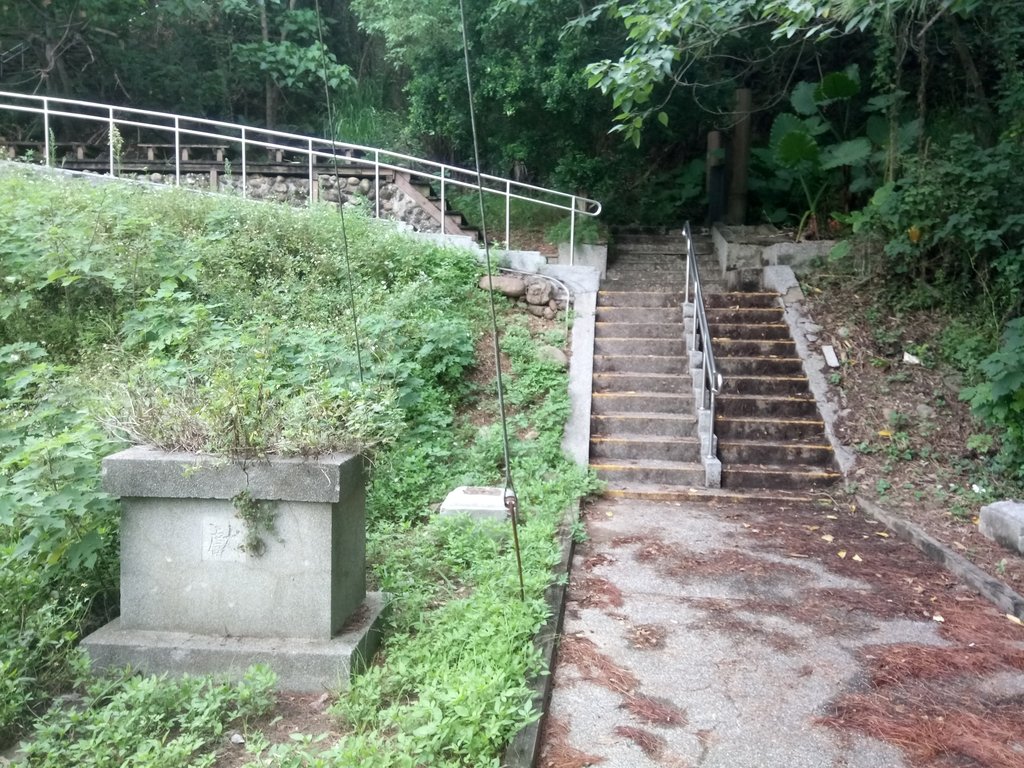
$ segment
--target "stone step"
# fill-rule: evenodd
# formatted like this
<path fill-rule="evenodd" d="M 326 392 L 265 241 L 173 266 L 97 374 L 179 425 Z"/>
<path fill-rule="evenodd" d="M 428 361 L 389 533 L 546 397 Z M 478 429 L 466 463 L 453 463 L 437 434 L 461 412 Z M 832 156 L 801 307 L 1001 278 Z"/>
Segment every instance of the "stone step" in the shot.
<path fill-rule="evenodd" d="M 778 293 L 760 292 L 728 292 L 709 297 L 708 305 L 717 308 L 773 308 L 778 306 L 779 298 Z"/>
<path fill-rule="evenodd" d="M 596 309 L 596 322 L 612 324 L 627 323 L 645 323 L 682 325 L 683 315 L 679 302 L 665 307 L 627 307 L 598 305 Z"/>
<path fill-rule="evenodd" d="M 598 293 L 598 305 L 602 307 L 680 307 L 682 302 L 681 292 L 639 291 L 624 291 L 602 290 Z"/>
<path fill-rule="evenodd" d="M 783 310 L 779 308 L 706 307 L 706 313 L 709 323 L 712 327 L 723 324 L 740 324 L 747 325 L 763 323 L 772 324 L 780 324 L 783 319 Z M 709 295 L 706 299 L 711 299 Z"/>
<path fill-rule="evenodd" d="M 713 346 L 716 353 L 716 360 L 720 373 L 728 379 L 732 376 L 764 376 L 771 375 L 794 376 L 804 375 L 802 361 L 795 357 L 782 358 L 758 356 L 718 356 L 718 346 Z"/>
<path fill-rule="evenodd" d="M 771 395 L 789 395 L 806 394 L 809 390 L 808 380 L 806 376 L 745 376 L 733 375 L 728 378 L 724 393 L 742 395 L 750 394 Z"/>
<path fill-rule="evenodd" d="M 812 489 L 772 489 L 746 488 L 728 489 L 696 487 L 677 487 L 653 484 L 627 484 L 619 482 L 607 482 L 604 497 L 643 500 L 655 502 L 706 503 L 722 506 L 729 504 L 765 506 L 773 511 L 779 511 L 799 505 L 805 506 L 823 498 L 831 503 L 829 497 L 822 497 Z"/>
<path fill-rule="evenodd" d="M 691 414 L 642 413 L 626 414 L 593 414 L 591 420 L 591 429 L 592 437 L 615 437 L 644 435 L 650 437 L 691 437 L 696 435 L 696 416 Z"/>
<path fill-rule="evenodd" d="M 816 419 L 819 415 L 816 402 L 809 394 L 790 396 L 775 396 L 759 394 L 744 395 L 728 393 L 722 393 L 716 399 L 718 413 L 723 417 L 740 418 L 748 416 L 760 417 Z"/>
<path fill-rule="evenodd" d="M 643 373 L 672 374 L 688 374 L 687 362 L 689 358 L 683 357 L 643 355 L 604 355 L 594 354 L 594 372 Z"/>
<path fill-rule="evenodd" d="M 770 442 L 797 441 L 816 443 L 823 439 L 824 431 L 824 423 L 821 419 L 734 417 L 715 417 L 715 433 L 722 442 L 729 439 L 750 440 L 762 440 Z"/>
<path fill-rule="evenodd" d="M 700 446 L 697 437 L 671 438 L 653 438 L 641 436 L 628 437 L 592 437 L 590 444 L 590 460 L 622 460 L 690 462 L 696 463 L 700 461 Z"/>
<path fill-rule="evenodd" d="M 680 314 L 680 322 L 605 322 L 598 320 L 595 324 L 595 338 L 625 338 L 678 339 L 683 337 L 684 329 Z"/>
<path fill-rule="evenodd" d="M 594 342 L 594 355 L 652 355 L 656 356 L 683 357 L 686 353 L 686 346 L 680 334 L 679 338 L 674 339 L 652 338 L 596 338 Z"/>
<path fill-rule="evenodd" d="M 640 293 L 659 292 L 671 292 L 679 295 L 679 302 L 681 302 L 685 284 L 681 275 L 677 278 L 660 278 L 648 275 L 608 279 L 602 283 L 603 289 L 608 291 Z"/>
<path fill-rule="evenodd" d="M 722 465 L 722 487 L 728 489 L 746 488 L 799 489 L 820 489 L 834 484 L 843 477 L 836 471 L 798 465 Z"/>
<path fill-rule="evenodd" d="M 717 358 L 721 359 L 729 357 L 754 357 L 793 358 L 800 362 L 796 352 L 795 342 L 791 339 L 742 339 L 720 338 L 713 336 L 712 341 L 712 347 Z"/>
<path fill-rule="evenodd" d="M 760 440 L 727 440 L 720 437 L 718 444 L 718 454 L 724 466 L 743 465 L 805 465 L 831 468 L 834 463 L 834 452 L 830 444 L 824 443 L 772 442 Z"/>
<path fill-rule="evenodd" d="M 611 393 L 597 392 L 592 395 L 592 414 L 605 415 L 628 413 L 645 413 L 686 414 L 691 416 L 694 412 L 694 400 L 692 394 L 651 392 L 619 392 Z"/>
<path fill-rule="evenodd" d="M 712 324 L 708 321 L 714 338 L 737 339 L 778 339 L 787 340 L 791 338 L 789 328 L 785 323 L 755 323 L 751 324 L 729 323 L 722 323 Z"/>
<path fill-rule="evenodd" d="M 690 462 L 620 460 L 614 462 L 600 460 L 589 465 L 595 470 L 599 478 L 611 482 L 620 482 L 628 484 L 661 484 L 675 486 L 703 486 L 705 477 L 704 467 L 698 462 Z"/>
<path fill-rule="evenodd" d="M 680 270 L 685 264 L 685 252 L 670 252 L 666 253 L 654 252 L 641 252 L 627 251 L 625 252 L 617 252 L 610 260 L 610 264 L 616 268 L 628 268 L 649 266 L 672 267 Z"/>
<path fill-rule="evenodd" d="M 676 374 L 641 373 L 637 372 L 625 373 L 608 373 L 601 372 L 593 374 L 593 392 L 642 392 L 646 393 L 657 392 L 677 393 L 692 392 L 692 382 L 689 375 L 684 373 Z"/>

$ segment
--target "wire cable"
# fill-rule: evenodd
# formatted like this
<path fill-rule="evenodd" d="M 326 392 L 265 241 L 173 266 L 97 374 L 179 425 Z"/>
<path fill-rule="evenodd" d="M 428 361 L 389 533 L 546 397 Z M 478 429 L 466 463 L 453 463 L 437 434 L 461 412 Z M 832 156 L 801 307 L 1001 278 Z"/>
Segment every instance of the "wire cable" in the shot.
<path fill-rule="evenodd" d="M 357 309 L 355 297 L 355 283 L 351 266 L 340 177 L 338 167 L 337 144 L 335 134 L 334 114 L 328 79 L 327 51 L 324 39 L 320 0 L 315 0 L 318 38 L 321 56 L 322 75 L 327 113 L 328 131 L 331 148 L 332 169 L 337 197 L 338 212 L 341 218 L 342 249 L 348 287 L 349 306 L 352 317 L 352 327 L 356 349 L 359 383 L 364 386 L 364 371 L 362 357 L 362 346 L 359 330 Z M 313 192 L 312 187 L 309 192 L 312 199 Z"/>
<path fill-rule="evenodd" d="M 475 116 L 473 91 L 469 57 L 467 25 L 464 0 L 459 1 L 465 70 L 477 186 L 477 193 L 488 280 L 488 291 L 492 330 L 496 375 L 497 397 L 502 428 L 504 473 L 503 501 L 511 517 L 514 547 L 517 565 L 520 590 L 520 599 L 526 601 L 521 552 L 518 533 L 519 519 L 518 499 L 515 491 L 511 468 L 510 449 L 501 366 L 501 356 L 496 308 L 494 299 L 493 272 L 489 241 L 486 225 L 478 134 Z"/>

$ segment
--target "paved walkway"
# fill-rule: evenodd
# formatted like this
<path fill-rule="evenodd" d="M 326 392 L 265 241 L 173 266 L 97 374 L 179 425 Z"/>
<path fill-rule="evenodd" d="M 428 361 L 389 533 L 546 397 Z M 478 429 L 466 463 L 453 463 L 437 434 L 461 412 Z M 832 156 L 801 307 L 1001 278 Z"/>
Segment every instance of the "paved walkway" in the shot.
<path fill-rule="evenodd" d="M 883 526 L 854 511 L 809 503 L 787 510 L 736 505 L 603 500 L 587 510 L 588 541 L 577 548 L 552 701 L 545 727 L 539 767 L 556 768 L 669 766 L 673 768 L 903 768 L 936 753 L 970 752 L 962 742 L 981 727 L 933 728 L 922 744 L 923 723 L 956 719 L 993 698 L 1024 695 L 1024 673 L 1020 672 L 1022 630 L 911 547 L 887 536 Z M 997 745 L 1004 757 L 1018 753 L 1024 766 L 1020 729 Z M 1003 762 L 934 762 L 938 765 L 999 765 Z"/>

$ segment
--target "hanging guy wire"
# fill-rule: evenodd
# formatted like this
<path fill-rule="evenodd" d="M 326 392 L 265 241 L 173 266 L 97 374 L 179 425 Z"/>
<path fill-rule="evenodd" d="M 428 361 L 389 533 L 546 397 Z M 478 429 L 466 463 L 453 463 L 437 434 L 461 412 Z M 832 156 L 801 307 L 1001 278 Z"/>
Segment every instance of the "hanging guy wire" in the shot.
<path fill-rule="evenodd" d="M 335 189 L 338 196 L 338 212 L 341 218 L 342 248 L 348 287 L 348 294 L 357 358 L 358 373 L 360 385 L 364 385 L 364 374 L 361 345 L 355 296 L 355 287 L 349 254 L 349 246 L 345 222 L 344 205 L 338 167 L 337 147 L 334 129 L 335 125 L 333 108 L 328 80 L 328 70 L 320 0 L 315 0 L 315 8 L 317 23 L 318 39 L 321 53 L 322 77 L 324 85 L 326 107 L 332 159 L 332 167 Z M 312 199 L 313 191 L 312 187 L 309 192 Z"/>
<path fill-rule="evenodd" d="M 467 28 L 464 0 L 459 0 L 464 60 L 473 146 L 481 229 L 484 245 L 488 283 L 488 291 L 492 328 L 498 402 L 502 429 L 503 445 L 504 477 L 503 499 L 511 517 L 514 547 L 517 565 L 521 600 L 525 601 L 525 591 L 522 562 L 518 532 L 519 516 L 518 501 L 512 479 L 509 440 L 502 377 L 499 338 L 492 275 L 493 271 L 486 225 L 478 135 L 475 117 L 473 92 L 469 58 Z M 442 212 L 442 231 L 444 225 Z"/>

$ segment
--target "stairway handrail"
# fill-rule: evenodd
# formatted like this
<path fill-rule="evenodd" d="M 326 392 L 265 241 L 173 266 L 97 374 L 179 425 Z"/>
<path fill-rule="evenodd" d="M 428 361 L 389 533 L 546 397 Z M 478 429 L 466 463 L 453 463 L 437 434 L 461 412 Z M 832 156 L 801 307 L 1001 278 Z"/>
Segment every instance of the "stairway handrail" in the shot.
<path fill-rule="evenodd" d="M 715 459 L 715 424 L 716 398 L 724 383 L 724 378 L 718 370 L 713 350 L 711 333 L 707 319 L 703 293 L 696 256 L 694 249 L 690 222 L 686 220 L 682 232 L 686 245 L 686 268 L 684 296 L 684 303 L 690 305 L 692 288 L 693 328 L 689 346 L 690 351 L 702 353 L 701 393 L 707 392 L 707 406 L 703 400 L 697 405 L 702 409 L 706 407 L 710 412 L 710 432 L 707 451 L 707 459 Z"/>
<path fill-rule="evenodd" d="M 380 187 L 382 171 L 398 172 L 440 183 L 441 213 L 441 235 L 447 235 L 444 220 L 446 184 L 475 190 L 480 185 L 484 192 L 501 196 L 505 201 L 505 245 L 511 249 L 511 200 L 521 200 L 570 213 L 570 264 L 574 263 L 576 216 L 598 216 L 602 209 L 601 202 L 574 194 L 529 184 L 452 165 L 375 147 L 185 115 L 64 98 L 0 91 L 0 110 L 42 115 L 44 165 L 53 166 L 51 142 L 59 143 L 51 132 L 51 118 L 65 118 L 108 124 L 109 175 L 117 176 L 115 128 L 120 126 L 172 132 L 174 141 L 175 187 L 181 184 L 181 140 L 183 136 L 217 140 L 239 145 L 241 150 L 242 197 L 246 197 L 248 172 L 247 147 L 285 151 L 305 156 L 310 187 L 309 204 L 314 202 L 313 188 L 316 183 L 315 160 L 320 159 L 332 160 L 342 154 L 346 163 L 373 168 L 375 200 L 374 216 L 381 217 Z M 170 124 L 159 124 L 152 120 L 163 120 Z"/>

